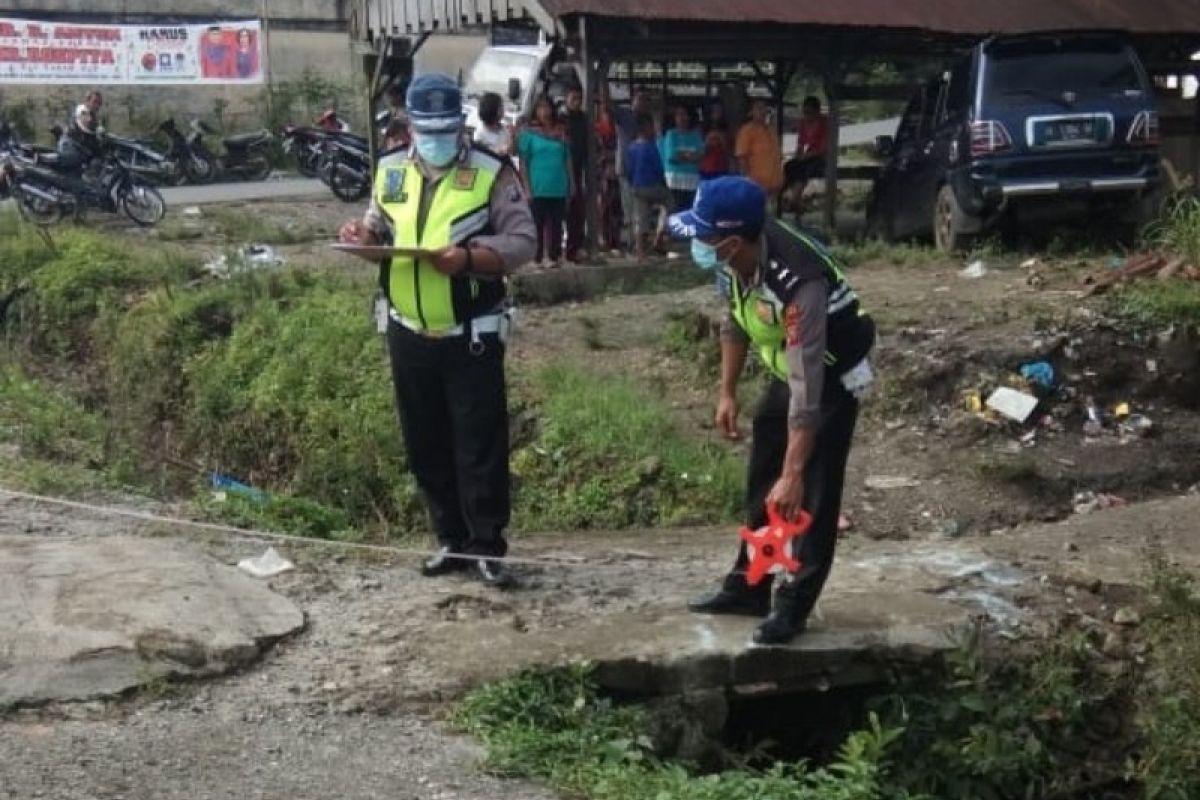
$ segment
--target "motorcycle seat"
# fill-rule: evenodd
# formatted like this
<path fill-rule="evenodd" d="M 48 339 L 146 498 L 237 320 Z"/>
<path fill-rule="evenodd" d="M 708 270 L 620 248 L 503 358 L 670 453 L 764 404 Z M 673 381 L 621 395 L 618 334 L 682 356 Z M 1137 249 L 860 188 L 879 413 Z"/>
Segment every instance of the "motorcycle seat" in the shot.
<path fill-rule="evenodd" d="M 271 134 L 265 130 L 251 133 L 241 134 L 226 137 L 222 140 L 225 146 L 230 149 L 243 149 L 261 143 L 265 143 L 271 139 Z"/>

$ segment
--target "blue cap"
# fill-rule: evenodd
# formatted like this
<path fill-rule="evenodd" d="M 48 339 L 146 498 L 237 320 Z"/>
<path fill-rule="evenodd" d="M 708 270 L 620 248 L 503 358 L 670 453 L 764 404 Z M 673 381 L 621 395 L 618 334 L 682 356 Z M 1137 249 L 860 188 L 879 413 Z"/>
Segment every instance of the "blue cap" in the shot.
<path fill-rule="evenodd" d="M 421 133 L 447 133 L 459 131 L 463 123 L 463 113 L 461 92 L 455 81 L 442 73 L 428 73 L 416 77 L 412 80 L 407 91 L 406 104 L 412 130 Z"/>
<path fill-rule="evenodd" d="M 766 213 L 767 195 L 756 183 L 739 176 L 726 176 L 702 182 L 698 188 L 692 209 L 671 216 L 667 225 L 673 237 L 680 239 L 722 237 L 734 235 L 756 235 L 763 227 Z"/>

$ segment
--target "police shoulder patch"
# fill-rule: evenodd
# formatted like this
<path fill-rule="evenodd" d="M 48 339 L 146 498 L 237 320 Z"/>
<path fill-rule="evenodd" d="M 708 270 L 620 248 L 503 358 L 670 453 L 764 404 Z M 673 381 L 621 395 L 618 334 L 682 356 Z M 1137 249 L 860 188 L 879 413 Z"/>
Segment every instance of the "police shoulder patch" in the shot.
<path fill-rule="evenodd" d="M 456 170 L 454 177 L 453 185 L 455 189 L 464 190 L 468 191 L 473 189 L 477 180 L 478 172 L 477 168 L 465 167 L 461 167 Z"/>

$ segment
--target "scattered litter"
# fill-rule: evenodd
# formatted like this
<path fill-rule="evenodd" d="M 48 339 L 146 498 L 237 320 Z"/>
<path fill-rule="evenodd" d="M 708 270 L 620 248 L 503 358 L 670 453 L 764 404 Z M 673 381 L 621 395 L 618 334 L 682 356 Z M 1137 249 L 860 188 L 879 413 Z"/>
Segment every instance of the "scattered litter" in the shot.
<path fill-rule="evenodd" d="M 986 401 L 987 407 L 1016 422 L 1024 423 L 1034 411 L 1038 404 L 1038 399 L 1032 395 L 1007 387 L 998 387 Z"/>
<path fill-rule="evenodd" d="M 264 553 L 256 557 L 243 559 L 237 563 L 238 568 L 255 577 L 262 578 L 272 577 L 295 568 L 294 564 L 280 555 L 273 547 L 268 547 Z"/>
<path fill-rule="evenodd" d="M 1145 363 L 1146 371 L 1151 374 L 1157 374 L 1158 370 L 1158 365 L 1156 359 L 1147 359 Z"/>
<path fill-rule="evenodd" d="M 1041 263 L 1039 259 L 1035 257 L 1023 261 L 1019 266 L 1024 269 L 1033 269 L 1037 267 Z"/>
<path fill-rule="evenodd" d="M 1135 279 L 1152 276 L 1164 279 L 1176 277 L 1200 282 L 1200 265 L 1188 265 L 1178 258 L 1172 258 L 1162 253 L 1152 252 L 1132 255 L 1123 260 L 1115 257 L 1109 261 L 1109 269 L 1087 276 L 1084 280 L 1085 287 L 1083 297 L 1104 293 L 1115 285 Z"/>
<path fill-rule="evenodd" d="M 915 488 L 921 486 L 921 481 L 913 478 L 902 476 L 869 476 L 865 481 L 864 485 L 867 489 L 884 491 L 889 490 L 911 488 Z"/>
<path fill-rule="evenodd" d="M 261 244 L 249 244 L 232 254 L 223 254 L 213 258 L 204 264 L 204 268 L 208 273 L 217 277 L 224 278 L 236 272 L 252 271 L 263 268 L 277 268 L 285 264 L 285 259 L 271 245 Z"/>
<path fill-rule="evenodd" d="M 951 291 L 951 287 L 947 286 L 938 286 L 933 289 L 933 293 L 947 293 Z"/>
<path fill-rule="evenodd" d="M 1059 387 L 1059 374 L 1053 365 L 1044 360 L 1027 363 L 1021 366 L 1019 370 L 1021 376 L 1032 385 L 1035 389 L 1045 393 L 1044 396 L 1054 392 Z"/>
<path fill-rule="evenodd" d="M 187 217 L 202 217 L 202 211 L 200 206 L 196 205 L 185 207 L 182 211 L 182 216 Z"/>
<path fill-rule="evenodd" d="M 1083 514 L 1127 506 L 1127 502 L 1122 498 L 1113 494 L 1089 492 L 1076 493 L 1074 500 L 1074 513 Z"/>
<path fill-rule="evenodd" d="M 971 262 L 959 273 L 960 277 L 971 279 L 975 279 L 984 277 L 988 271 L 983 261 L 978 259 Z"/>
<path fill-rule="evenodd" d="M 839 532 L 846 532 L 853 528 L 853 521 L 844 513 L 839 515 L 838 524 L 837 528 Z"/>
<path fill-rule="evenodd" d="M 211 486 L 221 494 L 223 500 L 225 494 L 230 494 L 240 496 L 259 504 L 266 502 L 267 496 L 263 491 L 241 482 L 229 476 L 214 472 L 210 477 Z"/>
<path fill-rule="evenodd" d="M 1122 402 L 1117 404 L 1114 408 L 1113 414 L 1116 419 L 1123 419 L 1130 416 L 1132 410 L 1128 402 Z"/>
<path fill-rule="evenodd" d="M 1151 436 L 1154 431 L 1154 423 L 1150 418 L 1142 414 L 1132 414 L 1121 425 L 1122 432 L 1128 433 L 1143 438 Z"/>
<path fill-rule="evenodd" d="M 1114 624 L 1124 626 L 1137 626 L 1141 621 L 1140 614 L 1134 609 L 1130 607 L 1121 607 L 1115 613 L 1112 620 Z"/>
<path fill-rule="evenodd" d="M 1085 410 L 1087 417 L 1083 429 L 1086 436 L 1092 437 L 1100 435 L 1103 431 L 1104 425 L 1100 412 L 1093 398 L 1088 397 L 1085 402 Z"/>
<path fill-rule="evenodd" d="M 981 392 L 977 390 L 969 390 L 963 393 L 965 407 L 970 413 L 978 414 L 983 411 L 983 402 Z"/>

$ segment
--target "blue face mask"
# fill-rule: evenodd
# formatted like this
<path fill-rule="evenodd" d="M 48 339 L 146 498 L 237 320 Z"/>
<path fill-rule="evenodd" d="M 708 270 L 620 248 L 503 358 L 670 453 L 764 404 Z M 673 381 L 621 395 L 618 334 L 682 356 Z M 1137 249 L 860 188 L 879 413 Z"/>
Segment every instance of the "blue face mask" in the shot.
<path fill-rule="evenodd" d="M 728 266 L 727 262 L 719 258 L 716 247 L 704 242 L 698 238 L 693 238 L 691 245 L 691 257 L 695 264 L 703 270 L 715 270 Z"/>
<path fill-rule="evenodd" d="M 425 134 L 414 134 L 414 144 L 421 159 L 432 167 L 441 168 L 449 165 L 458 157 L 460 142 L 460 137 L 458 131 L 453 133 Z"/>

